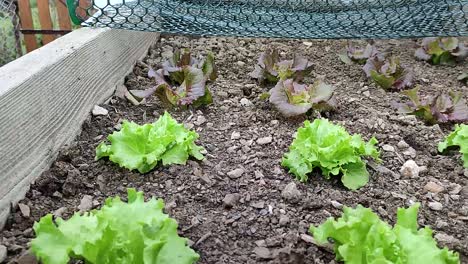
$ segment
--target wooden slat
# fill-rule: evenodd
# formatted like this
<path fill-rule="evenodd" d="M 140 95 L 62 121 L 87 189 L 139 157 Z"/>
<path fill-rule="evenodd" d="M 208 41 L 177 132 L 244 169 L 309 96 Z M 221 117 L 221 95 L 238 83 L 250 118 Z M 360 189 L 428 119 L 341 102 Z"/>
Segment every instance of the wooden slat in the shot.
<path fill-rule="evenodd" d="M 54 28 L 53 27 L 53 26 L 50 13 L 49 5 L 49 1 L 47 0 L 37 0 L 38 11 L 39 15 L 39 20 L 41 25 L 41 29 L 49 30 Z M 43 35 L 42 38 L 44 44 L 46 44 L 56 39 L 54 35 Z"/>
<path fill-rule="evenodd" d="M 34 26 L 32 17 L 30 4 L 29 0 L 18 0 L 18 4 L 21 28 L 26 29 L 34 29 Z M 37 44 L 36 37 L 33 35 L 24 35 L 24 40 L 27 52 L 37 49 Z"/>
<path fill-rule="evenodd" d="M 110 97 L 117 86 L 123 84 L 125 76 L 132 71 L 134 63 L 146 55 L 149 47 L 158 41 L 159 34 L 154 33 L 118 30 L 81 28 L 59 38 L 55 41 L 0 68 L 0 231 L 8 216 L 10 208 L 23 198 L 31 182 L 50 166 L 61 147 L 72 142 L 81 129 L 81 125 L 85 121 L 94 105 L 104 102 Z"/>
<path fill-rule="evenodd" d="M 71 30 L 71 22 L 69 17 L 68 10 L 64 2 L 64 0 L 56 0 L 55 2 L 57 11 L 59 27 L 62 30 Z"/>

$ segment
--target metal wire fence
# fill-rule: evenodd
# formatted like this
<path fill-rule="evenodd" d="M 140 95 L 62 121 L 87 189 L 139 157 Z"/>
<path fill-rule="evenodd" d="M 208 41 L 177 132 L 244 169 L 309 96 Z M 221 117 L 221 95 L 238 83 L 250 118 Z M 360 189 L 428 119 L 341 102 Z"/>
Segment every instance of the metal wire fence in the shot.
<path fill-rule="evenodd" d="M 16 6 L 14 0 L 0 0 L 0 66 L 1 66 L 15 59 L 21 55 L 21 47 L 19 27 L 19 22 L 18 18 L 16 14 Z"/>
<path fill-rule="evenodd" d="M 468 36 L 468 0 L 67 0 L 73 22 L 87 26 L 107 27 L 181 34 L 262 37 L 304 38 L 393 38 L 439 36 Z"/>

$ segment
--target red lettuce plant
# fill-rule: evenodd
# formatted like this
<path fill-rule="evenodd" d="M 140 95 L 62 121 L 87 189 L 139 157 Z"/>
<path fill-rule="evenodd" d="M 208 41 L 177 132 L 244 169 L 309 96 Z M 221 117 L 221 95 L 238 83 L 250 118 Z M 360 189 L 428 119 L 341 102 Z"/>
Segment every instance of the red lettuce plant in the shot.
<path fill-rule="evenodd" d="M 302 80 L 303 77 L 309 74 L 312 68 L 312 63 L 306 59 L 295 55 L 292 60 L 285 60 L 281 61 L 277 50 L 273 49 L 274 50 L 268 50 L 262 53 L 258 59 L 258 63 L 255 67 L 254 71 L 249 74 L 252 78 L 259 80 L 262 83 L 275 83 L 280 80 L 284 80 L 292 78 L 296 81 Z"/>
<path fill-rule="evenodd" d="M 365 64 L 367 60 L 368 59 L 378 54 L 378 51 L 376 47 L 370 44 L 366 44 L 368 45 L 364 48 L 361 48 L 354 46 L 351 45 L 351 44 L 347 46 L 347 51 L 343 54 L 339 54 L 340 59 L 345 63 L 347 64 L 351 64 L 353 62 L 360 64 Z"/>
<path fill-rule="evenodd" d="M 413 74 L 407 69 L 401 65 L 399 59 L 395 57 L 388 57 L 383 54 L 378 54 L 369 58 L 366 63 L 363 67 L 363 71 L 364 71 L 367 77 L 373 79 L 373 81 L 383 88 L 387 90 L 401 90 L 406 88 L 410 88 L 413 84 Z"/>
<path fill-rule="evenodd" d="M 270 101 L 284 116 L 289 117 L 306 113 L 311 108 L 321 112 L 334 109 L 336 105 L 336 101 L 334 97 L 334 88 L 330 85 L 328 85 L 318 80 L 313 84 L 308 86 L 303 84 L 299 84 L 292 79 L 288 79 L 284 81 L 280 80 L 275 87 L 270 90 Z"/>
<path fill-rule="evenodd" d="M 422 99 L 418 93 L 419 87 L 401 92 L 409 97 L 410 101 L 406 103 L 394 103 L 394 105 L 400 113 L 411 114 L 423 119 L 426 123 L 431 124 L 450 122 L 461 122 L 468 121 L 468 106 L 462 97 L 462 93 L 450 91 L 448 94 L 440 93 L 435 96 L 423 98 Z"/>
<path fill-rule="evenodd" d="M 464 60 L 468 55 L 468 50 L 461 41 L 454 37 L 443 38 L 437 37 L 431 37 L 427 38 L 424 38 L 421 43 L 419 48 L 415 52 L 415 56 L 419 59 L 431 62 L 431 63 L 436 65 L 441 64 L 455 64 L 456 62 Z"/>
<path fill-rule="evenodd" d="M 214 81 L 217 77 L 214 61 L 214 57 L 210 52 L 204 61 L 200 61 L 191 56 L 190 51 L 185 50 L 181 53 L 178 49 L 170 59 L 166 61 L 162 64 L 162 68 L 156 71 L 150 67 L 147 77 L 154 78 L 155 82 L 155 86 L 149 88 L 144 90 L 131 90 L 132 95 L 138 98 L 147 98 L 155 94 L 159 97 L 162 102 L 168 105 L 177 106 L 186 106 L 191 105 L 195 107 L 212 103 L 212 96 L 206 84 L 209 81 Z"/>

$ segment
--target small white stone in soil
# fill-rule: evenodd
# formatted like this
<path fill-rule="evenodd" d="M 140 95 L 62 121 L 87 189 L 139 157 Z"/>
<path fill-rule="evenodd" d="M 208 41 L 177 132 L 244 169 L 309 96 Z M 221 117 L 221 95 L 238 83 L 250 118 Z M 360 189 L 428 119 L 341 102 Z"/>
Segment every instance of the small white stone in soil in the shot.
<path fill-rule="evenodd" d="M 369 97 L 370 97 L 370 92 L 368 91 L 364 91 L 363 94 L 364 96 Z"/>
<path fill-rule="evenodd" d="M 270 136 L 266 137 L 260 138 L 257 140 L 257 142 L 259 145 L 263 145 L 268 144 L 272 142 L 272 137 Z"/>
<path fill-rule="evenodd" d="M 236 193 L 237 194 L 227 194 L 223 200 L 223 203 L 226 208 L 230 208 L 235 206 L 238 202 L 240 198 L 240 195 Z"/>
<path fill-rule="evenodd" d="M 418 165 L 413 160 L 409 160 L 405 162 L 400 170 L 401 175 L 404 177 L 411 178 L 415 178 L 419 176 L 419 172 L 420 170 Z"/>
<path fill-rule="evenodd" d="M 382 148 L 384 151 L 391 152 L 395 152 L 395 148 L 393 146 L 386 144 L 382 146 Z"/>
<path fill-rule="evenodd" d="M 234 179 L 237 178 L 241 177 L 245 171 L 243 168 L 238 168 L 228 172 L 227 174 L 229 177 Z"/>
<path fill-rule="evenodd" d="M 7 249 L 4 245 L 0 245 L 0 263 L 3 263 L 5 260 L 7 256 Z"/>
<path fill-rule="evenodd" d="M 303 44 L 304 45 L 309 47 L 313 45 L 313 43 L 312 42 L 304 41 Z"/>
<path fill-rule="evenodd" d="M 403 155 L 413 158 L 415 158 L 417 154 L 415 149 L 411 147 L 408 148 L 408 149 L 402 152 L 403 154 Z"/>
<path fill-rule="evenodd" d="M 290 220 L 288 216 L 283 214 L 282 214 L 279 219 L 279 225 L 282 226 L 286 226 L 289 222 Z"/>
<path fill-rule="evenodd" d="M 265 202 L 263 201 L 258 201 L 260 202 L 255 202 L 251 204 L 251 206 L 258 209 L 262 209 L 264 208 Z"/>
<path fill-rule="evenodd" d="M 95 105 L 92 111 L 92 114 L 95 116 L 103 115 L 107 115 L 109 111 L 104 108 L 97 105 Z"/>
<path fill-rule="evenodd" d="M 245 62 L 241 61 L 239 61 L 238 60 L 237 65 L 241 67 L 245 66 Z"/>
<path fill-rule="evenodd" d="M 19 203 L 18 206 L 21 212 L 24 217 L 29 217 L 30 215 L 30 209 L 28 205 L 21 203 Z"/>
<path fill-rule="evenodd" d="M 293 200 L 298 199 L 301 197 L 301 193 L 297 188 L 296 184 L 293 182 L 291 182 L 283 189 L 282 194 L 281 192 L 283 198 L 287 200 Z"/>
<path fill-rule="evenodd" d="M 442 243 L 446 244 L 450 244 L 459 243 L 460 241 L 460 240 L 454 237 L 442 232 L 439 232 L 434 236 L 436 240 Z"/>
<path fill-rule="evenodd" d="M 443 205 L 439 202 L 429 202 L 428 204 L 429 208 L 435 211 L 439 211 L 443 209 Z"/>
<path fill-rule="evenodd" d="M 235 131 L 233 132 L 232 132 L 231 136 L 231 140 L 236 140 L 240 138 L 240 133 Z"/>
<path fill-rule="evenodd" d="M 337 209 L 341 209 L 343 206 L 342 204 L 337 201 L 332 200 L 331 203 L 333 207 Z"/>
<path fill-rule="evenodd" d="M 409 145 L 403 140 L 402 140 L 398 142 L 397 147 L 400 149 L 405 149 L 409 147 Z"/>
<path fill-rule="evenodd" d="M 270 250 L 268 248 L 264 247 L 255 247 L 253 251 L 256 255 L 258 258 L 263 259 L 270 259 L 272 258 L 272 254 Z"/>
<path fill-rule="evenodd" d="M 93 197 L 89 195 L 84 195 L 80 202 L 80 205 L 78 207 L 79 210 L 83 212 L 85 211 L 89 211 L 93 207 L 92 203 Z"/>
<path fill-rule="evenodd" d="M 196 121 L 195 122 L 194 121 L 195 125 L 199 126 L 203 124 L 207 121 L 205 117 L 203 116 L 198 116 Z"/>
<path fill-rule="evenodd" d="M 439 193 L 443 191 L 444 191 L 444 187 L 432 181 L 430 181 L 424 186 L 424 190 L 428 191 L 429 192 L 435 193 Z"/>
<path fill-rule="evenodd" d="M 246 98 L 243 98 L 240 100 L 240 104 L 245 107 L 248 107 L 253 105 L 253 104 L 250 100 Z"/>

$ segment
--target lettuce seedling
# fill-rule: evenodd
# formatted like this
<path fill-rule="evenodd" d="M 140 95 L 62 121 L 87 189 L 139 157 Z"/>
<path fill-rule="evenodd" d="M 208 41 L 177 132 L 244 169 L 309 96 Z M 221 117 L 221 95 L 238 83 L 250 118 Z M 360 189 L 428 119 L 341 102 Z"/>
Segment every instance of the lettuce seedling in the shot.
<path fill-rule="evenodd" d="M 441 64 L 447 64 L 451 65 L 463 60 L 468 56 L 468 51 L 463 42 L 454 37 L 440 38 L 442 37 L 431 37 L 423 39 L 419 48 L 415 52 L 415 57 L 422 60 L 431 62 L 431 63 L 436 65 Z"/>
<path fill-rule="evenodd" d="M 444 141 L 439 143 L 438 148 L 438 152 L 442 152 L 448 148 L 454 146 L 458 146 L 460 149 L 460 153 L 462 154 L 463 166 L 468 169 L 468 125 L 462 124 L 460 125 L 456 124 L 455 126 L 455 130 L 447 136 L 445 140 Z"/>
<path fill-rule="evenodd" d="M 378 142 L 373 136 L 367 144 L 362 140 L 361 136 L 356 134 L 351 136 L 343 127 L 331 123 L 326 119 L 315 119 L 312 124 L 306 119 L 303 127 L 299 128 L 294 140 L 289 148 L 289 152 L 285 154 L 282 160 L 282 165 L 289 168 L 289 172 L 294 174 L 298 180 L 304 182 L 308 179 L 307 175 L 315 168 L 320 168 L 323 176 L 328 179 L 333 175 L 343 174 L 341 180 L 345 187 L 355 190 L 365 185 L 369 179 L 369 174 L 366 169 L 366 165 L 360 156 L 369 156 L 379 161 L 379 153 L 375 146 Z"/>
<path fill-rule="evenodd" d="M 106 156 L 111 161 L 118 164 L 122 167 L 132 170 L 136 169 L 141 173 L 146 173 L 152 170 L 161 160 L 163 165 L 174 164 L 185 164 L 190 155 L 199 160 L 204 158 L 201 152 L 204 148 L 196 145 L 195 141 L 199 136 L 196 132 L 186 129 L 183 124 L 179 124 L 166 111 L 157 121 L 151 124 L 139 125 L 133 122 L 123 121 L 121 130 L 110 135 L 106 138 L 112 143 L 108 146 L 105 142 L 101 142 L 96 149 L 96 161 Z"/>
<path fill-rule="evenodd" d="M 410 101 L 406 103 L 394 103 L 394 107 L 397 107 L 398 112 L 408 114 L 414 115 L 424 120 L 426 123 L 431 124 L 451 122 L 459 122 L 468 121 L 468 106 L 462 96 L 461 92 L 456 92 L 450 91 L 446 94 L 441 92 L 435 96 L 423 98 L 419 97 L 419 86 L 413 89 L 401 92 L 409 97 Z"/>
<path fill-rule="evenodd" d="M 153 198 L 146 203 L 142 192 L 138 192 L 134 189 L 128 189 L 128 203 L 123 202 L 119 197 L 109 198 L 105 201 L 105 205 L 99 210 L 94 210 L 82 215 L 75 213 L 68 221 L 58 217 L 54 223 L 52 214 L 48 214 L 35 223 L 33 228 L 37 236 L 31 241 L 31 249 L 41 263 L 52 264 L 64 264 L 69 263 L 70 259 L 81 260 L 85 263 L 98 264 L 132 263 L 139 264 L 194 264 L 200 256 L 187 246 L 187 239 L 180 237 L 177 232 L 178 225 L 176 221 L 163 213 L 164 205 L 163 200 Z"/>
<path fill-rule="evenodd" d="M 188 49 L 181 53 L 178 49 L 170 59 L 164 62 L 161 69 L 156 71 L 149 67 L 148 77 L 155 79 L 155 86 L 149 88 L 144 90 L 131 90 L 132 95 L 138 98 L 147 98 L 156 93 L 156 94 L 163 103 L 169 106 L 180 106 L 184 107 L 190 105 L 197 107 L 203 105 L 207 105 L 212 103 L 212 96 L 206 84 L 209 81 L 214 81 L 217 77 L 213 54 L 209 53 L 204 61 L 199 61 L 192 57 Z"/>
<path fill-rule="evenodd" d="M 331 86 L 326 84 L 319 80 L 317 80 L 314 84 L 309 86 L 295 82 L 291 78 L 283 81 L 280 80 L 275 87 L 270 90 L 270 101 L 284 116 L 289 117 L 306 113 L 311 108 L 320 112 L 334 109 L 336 105 L 336 101 L 333 95 L 335 89 Z"/>
<path fill-rule="evenodd" d="M 387 90 L 401 90 L 406 88 L 410 88 L 413 84 L 413 75 L 411 72 L 401 65 L 399 59 L 395 57 L 388 57 L 382 54 L 368 58 L 367 63 L 363 66 L 363 70 L 368 78 L 372 78 L 374 82 L 383 88 Z"/>
<path fill-rule="evenodd" d="M 268 50 L 262 53 L 258 59 L 258 63 L 255 67 L 254 71 L 249 74 L 252 78 L 259 80 L 262 83 L 275 83 L 280 80 L 293 79 L 296 81 L 302 80 L 305 76 L 309 74 L 312 69 L 312 63 L 306 59 L 295 55 L 292 60 L 286 60 L 280 61 L 279 55 L 276 49 Z"/>
<path fill-rule="evenodd" d="M 338 54 L 340 58 L 343 62 L 347 64 L 351 64 L 353 62 L 360 64 L 365 64 L 368 59 L 378 54 L 378 51 L 376 47 L 370 44 L 369 44 L 364 48 L 360 48 L 349 44 L 345 53 L 343 54 Z"/>
<path fill-rule="evenodd" d="M 327 219 L 326 222 L 317 227 L 311 225 L 309 231 L 314 237 L 317 242 L 321 244 L 326 244 L 332 239 L 337 260 L 349 264 L 376 263 L 394 263 L 417 264 L 425 263 L 438 264 L 459 264 L 460 260 L 457 252 L 451 251 L 445 247 L 442 249 L 438 248 L 437 243 L 432 236 L 433 231 L 428 227 L 418 229 L 417 216 L 420 205 L 418 202 L 407 208 L 398 208 L 397 213 L 397 222 L 393 228 L 387 223 L 383 221 L 370 209 L 359 205 L 354 209 L 345 206 L 341 217 L 336 220 L 332 218 Z"/>

